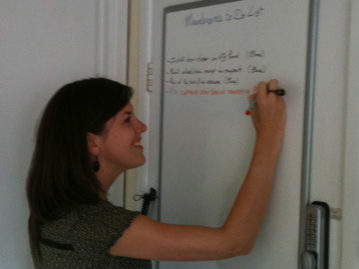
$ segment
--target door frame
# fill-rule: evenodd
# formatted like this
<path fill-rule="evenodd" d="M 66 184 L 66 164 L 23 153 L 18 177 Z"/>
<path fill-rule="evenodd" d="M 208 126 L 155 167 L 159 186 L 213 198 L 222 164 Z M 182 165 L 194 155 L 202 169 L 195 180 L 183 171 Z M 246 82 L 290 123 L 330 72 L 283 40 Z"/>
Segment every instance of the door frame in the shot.
<path fill-rule="evenodd" d="M 347 100 L 345 126 L 344 163 L 343 188 L 342 235 L 342 249 L 341 268 L 346 269 L 351 269 L 358 268 L 359 264 L 359 230 L 358 226 L 359 222 L 357 207 L 359 203 L 359 142 L 359 108 L 358 104 L 359 96 L 359 63 L 357 59 L 359 59 L 359 28 L 355 26 L 359 24 L 359 1 L 351 1 L 350 28 L 350 35 L 348 47 L 347 84 Z"/>

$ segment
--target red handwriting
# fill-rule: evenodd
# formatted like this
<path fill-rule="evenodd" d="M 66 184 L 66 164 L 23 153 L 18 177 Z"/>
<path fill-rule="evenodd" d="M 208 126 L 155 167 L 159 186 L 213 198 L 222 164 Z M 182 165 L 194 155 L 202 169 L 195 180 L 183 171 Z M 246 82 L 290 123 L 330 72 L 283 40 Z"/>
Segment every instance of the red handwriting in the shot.
<path fill-rule="evenodd" d="M 250 91 L 248 90 L 227 90 L 227 94 L 232 95 L 240 95 L 244 94 L 249 95 L 250 93 Z"/>
<path fill-rule="evenodd" d="M 226 91 L 224 90 L 211 90 L 211 95 L 225 95 L 226 93 Z"/>
<path fill-rule="evenodd" d="M 181 95 L 183 96 L 188 95 L 198 95 L 199 91 L 197 90 L 183 90 L 185 91 L 181 91 Z"/>

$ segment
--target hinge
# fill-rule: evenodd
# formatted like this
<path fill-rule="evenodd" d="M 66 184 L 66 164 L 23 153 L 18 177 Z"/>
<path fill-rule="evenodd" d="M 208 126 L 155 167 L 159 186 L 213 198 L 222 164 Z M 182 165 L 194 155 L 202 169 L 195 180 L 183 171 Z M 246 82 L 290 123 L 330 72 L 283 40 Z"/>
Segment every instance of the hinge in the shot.
<path fill-rule="evenodd" d="M 146 79 L 146 91 L 148 92 L 152 92 L 153 78 L 153 64 L 154 63 L 150 62 L 148 64 L 147 62 Z"/>

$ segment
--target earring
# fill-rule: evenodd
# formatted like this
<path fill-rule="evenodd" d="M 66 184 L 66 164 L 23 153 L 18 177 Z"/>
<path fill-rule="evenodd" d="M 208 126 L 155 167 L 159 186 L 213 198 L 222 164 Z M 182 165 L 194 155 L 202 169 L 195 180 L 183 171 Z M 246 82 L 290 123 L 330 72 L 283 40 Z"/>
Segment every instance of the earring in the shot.
<path fill-rule="evenodd" d="M 100 167 L 100 164 L 96 155 L 96 159 L 94 163 L 93 164 L 93 169 L 95 172 L 99 171 Z"/>

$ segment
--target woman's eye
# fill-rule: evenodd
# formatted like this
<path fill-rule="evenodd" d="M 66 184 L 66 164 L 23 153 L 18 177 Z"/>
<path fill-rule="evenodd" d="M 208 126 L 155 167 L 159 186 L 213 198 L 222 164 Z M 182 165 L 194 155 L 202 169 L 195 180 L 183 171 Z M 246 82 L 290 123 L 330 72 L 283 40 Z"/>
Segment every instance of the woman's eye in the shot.
<path fill-rule="evenodd" d="M 131 117 L 129 117 L 125 119 L 126 124 L 127 123 L 130 123 L 131 121 Z"/>

